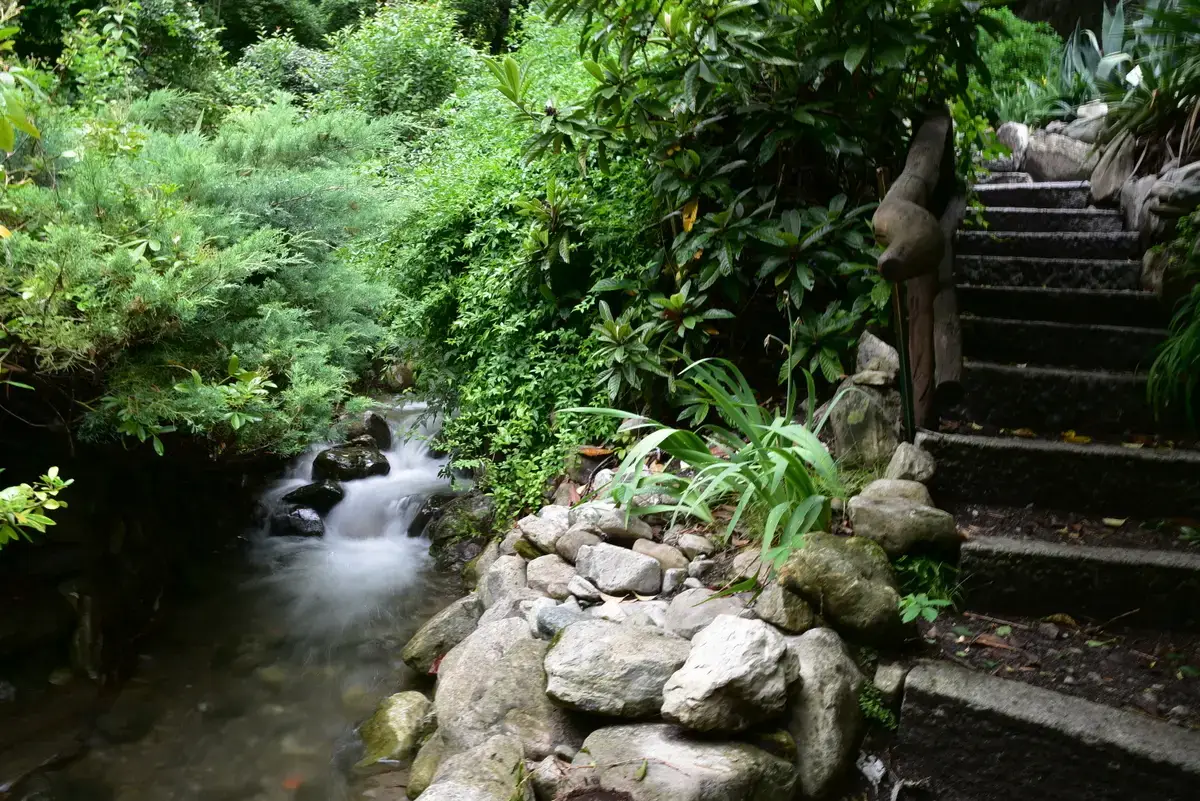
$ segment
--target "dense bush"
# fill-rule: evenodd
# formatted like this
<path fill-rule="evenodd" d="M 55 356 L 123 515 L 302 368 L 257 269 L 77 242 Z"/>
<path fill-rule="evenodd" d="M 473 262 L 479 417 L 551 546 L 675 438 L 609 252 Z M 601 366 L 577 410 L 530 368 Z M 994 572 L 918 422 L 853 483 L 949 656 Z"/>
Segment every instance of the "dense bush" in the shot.
<path fill-rule="evenodd" d="M 997 36 L 983 31 L 979 39 L 979 52 L 994 87 L 1020 87 L 1026 78 L 1040 83 L 1053 73 L 1061 63 L 1063 42 L 1050 25 L 1042 22 L 1029 22 L 1016 17 L 1009 8 L 986 9 L 982 13 L 1000 23 L 1002 30 Z"/>
<path fill-rule="evenodd" d="M 13 235 L 2 242 L 7 267 L 0 296 L 0 318 L 12 347 L 7 359 L 31 370 L 44 385 L 81 373 L 101 379 L 98 398 L 79 398 L 85 432 L 94 438 L 124 433 L 146 438 L 177 428 L 209 438 L 215 450 L 295 452 L 321 433 L 357 373 L 367 368 L 365 353 L 381 333 L 373 319 L 388 293 L 347 265 L 340 246 L 385 224 L 389 210 L 381 192 L 350 169 L 386 141 L 388 130 L 351 111 L 306 118 L 288 104 L 228 115 L 213 138 L 148 130 L 111 116 L 85 118 L 59 111 L 44 124 L 46 147 L 55 154 L 52 186 L 35 161 L 22 166 L 30 179 L 8 190 L 2 216 Z"/>
<path fill-rule="evenodd" d="M 319 0 L 206 0 L 206 10 L 222 29 L 221 44 L 232 53 L 238 54 L 260 38 L 260 33 L 269 35 L 275 32 L 291 32 L 297 41 L 306 46 L 315 46 L 320 43 L 326 30 Z"/>
<path fill-rule="evenodd" d="M 345 29 L 329 37 L 328 62 L 323 79 L 326 89 L 313 100 L 317 109 L 353 108 L 374 115 L 401 113 L 414 114 L 427 111 L 439 105 L 454 89 L 459 73 L 468 57 L 456 34 L 454 16 L 437 3 L 397 2 L 381 6 L 376 15 L 365 19 L 357 27 Z"/>
<path fill-rule="evenodd" d="M 289 31 L 266 36 L 246 49 L 237 64 L 226 73 L 223 88 L 226 98 L 235 105 L 260 106 L 270 104 L 276 92 L 283 91 L 304 100 L 319 91 L 329 60 L 324 52 L 301 46 Z"/>

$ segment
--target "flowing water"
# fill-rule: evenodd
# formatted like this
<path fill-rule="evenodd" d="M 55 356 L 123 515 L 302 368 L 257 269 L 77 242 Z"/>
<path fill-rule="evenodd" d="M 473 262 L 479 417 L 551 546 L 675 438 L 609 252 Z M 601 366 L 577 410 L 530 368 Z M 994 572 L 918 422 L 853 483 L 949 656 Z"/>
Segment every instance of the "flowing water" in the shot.
<path fill-rule="evenodd" d="M 458 594 L 455 582 L 434 572 L 424 539 L 409 537 L 409 527 L 428 496 L 448 490 L 448 480 L 440 475 L 444 463 L 431 455 L 420 438 L 410 438 L 420 408 L 392 412 L 396 444 L 388 453 L 390 474 L 345 483 L 346 496 L 327 517 L 325 537 L 312 539 L 270 537 L 265 529 L 251 531 L 242 560 L 212 576 L 212 586 L 174 615 L 166 631 L 147 645 L 133 678 L 89 730 L 87 751 L 67 765 L 30 782 L 17 798 L 27 801 L 311 801 L 376 797 L 387 776 L 349 786 L 344 776 L 356 757 L 352 729 L 382 697 L 420 682 L 399 660 L 399 652 L 415 629 Z M 265 509 L 278 504 L 280 496 L 308 481 L 316 447 L 263 495 Z"/>

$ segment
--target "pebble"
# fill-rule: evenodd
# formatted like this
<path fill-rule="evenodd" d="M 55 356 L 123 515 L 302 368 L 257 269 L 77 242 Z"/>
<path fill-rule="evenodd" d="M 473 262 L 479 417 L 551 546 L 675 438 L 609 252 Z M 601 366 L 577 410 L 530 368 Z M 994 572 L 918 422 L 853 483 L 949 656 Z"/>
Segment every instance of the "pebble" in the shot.
<path fill-rule="evenodd" d="M 588 580 L 577 574 L 572 577 L 567 585 L 568 592 L 573 596 L 584 601 L 595 602 L 601 600 L 601 595 L 598 589 Z"/>
<path fill-rule="evenodd" d="M 1186 719 L 1191 714 L 1191 710 L 1187 707 L 1183 705 L 1176 705 L 1167 712 L 1168 719 L 1175 721 L 1180 721 Z"/>
<path fill-rule="evenodd" d="M 1039 624 L 1037 628 L 1038 633 L 1050 639 L 1058 639 L 1060 635 L 1060 631 L 1057 625 L 1053 623 L 1044 622 Z"/>
<path fill-rule="evenodd" d="M 685 588 L 691 589 L 704 587 L 702 583 L 698 578 L 690 577 L 685 579 L 683 584 Z"/>
<path fill-rule="evenodd" d="M 687 571 L 690 577 L 702 580 L 716 568 L 716 561 L 701 558 L 697 558 L 689 564 Z"/>
<path fill-rule="evenodd" d="M 687 577 L 687 570 L 679 568 L 673 568 L 665 570 L 664 574 L 662 591 L 664 595 L 668 595 L 672 594 L 685 584 Z"/>

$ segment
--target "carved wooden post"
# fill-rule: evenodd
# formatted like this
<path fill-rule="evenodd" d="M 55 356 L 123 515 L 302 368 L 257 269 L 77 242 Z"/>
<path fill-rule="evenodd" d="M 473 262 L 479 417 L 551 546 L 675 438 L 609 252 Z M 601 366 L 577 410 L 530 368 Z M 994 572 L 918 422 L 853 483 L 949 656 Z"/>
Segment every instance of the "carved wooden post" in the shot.
<path fill-rule="evenodd" d="M 889 190 L 877 209 L 873 220 L 876 239 L 886 247 L 878 262 L 879 271 L 889 281 L 905 284 L 907 336 L 901 346 L 905 351 L 907 372 L 902 389 L 910 406 L 914 424 L 919 427 L 930 423 L 934 410 L 934 390 L 936 385 L 935 302 L 941 286 L 940 269 L 947 257 L 949 244 L 941 222 L 929 208 L 935 201 L 939 188 L 944 188 L 953 175 L 953 155 L 946 150 L 952 147 L 952 122 L 948 115 L 942 113 L 931 117 L 922 124 L 913 138 L 903 172 Z M 948 156 L 951 173 L 945 176 Z"/>

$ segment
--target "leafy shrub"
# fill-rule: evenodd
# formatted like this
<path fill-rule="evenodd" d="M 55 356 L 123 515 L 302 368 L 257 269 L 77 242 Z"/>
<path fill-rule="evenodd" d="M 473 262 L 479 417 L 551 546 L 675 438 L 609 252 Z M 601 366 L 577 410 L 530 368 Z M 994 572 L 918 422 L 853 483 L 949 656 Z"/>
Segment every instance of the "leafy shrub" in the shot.
<path fill-rule="evenodd" d="M 299 43 L 305 46 L 315 46 L 320 43 L 325 32 L 324 21 L 318 3 L 311 0 L 207 0 L 207 9 L 215 21 L 223 30 L 220 36 L 222 45 L 231 53 L 239 54 L 262 36 L 280 32 L 290 32 Z"/>
<path fill-rule="evenodd" d="M 628 507 L 630 514 L 664 512 L 715 523 L 714 507 L 736 503 L 724 533 L 728 540 L 744 521 L 753 521 L 746 531 L 760 542 L 764 561 L 780 566 L 793 551 L 801 547 L 808 532 L 828 529 L 831 504 L 820 487 L 838 488 L 837 470 L 834 460 L 817 436 L 825 420 L 815 420 L 814 389 L 809 377 L 809 402 L 804 424 L 795 422 L 795 399 L 790 388 L 784 405 L 775 411 L 759 405 L 747 380 L 731 362 L 713 359 L 691 363 L 681 378 L 695 402 L 711 408 L 726 425 L 706 424 L 695 432 L 645 420 L 637 414 L 610 409 L 581 410 L 625 420 L 630 431 L 650 431 L 628 450 L 612 481 L 612 498 Z M 657 450 L 688 467 L 687 475 L 648 471 L 646 465 Z M 634 498 L 646 493 L 664 502 L 640 508 Z"/>
<path fill-rule="evenodd" d="M 320 0 L 319 12 L 325 32 L 331 33 L 356 23 L 363 17 L 373 12 L 377 5 L 376 0 Z"/>
<path fill-rule="evenodd" d="M 218 42 L 216 31 L 205 22 L 195 4 L 187 0 L 139 0 L 137 28 L 140 45 L 140 66 L 148 89 L 172 87 L 188 91 L 208 90 L 223 66 L 224 55 Z"/>
<path fill-rule="evenodd" d="M 213 138 L 146 130 L 114 117 L 83 118 L 63 112 L 47 120 L 48 138 L 63 145 L 54 186 L 28 182 L 10 188 L 3 220 L 14 233 L 2 242 L 7 266 L 0 293 L 0 321 L 12 346 L 12 359 L 32 370 L 41 386 L 84 379 L 94 396 L 67 413 L 91 439 L 127 434 L 151 440 L 176 428 L 208 439 L 215 454 L 257 450 L 293 453 L 321 434 L 355 377 L 369 367 L 366 354 L 382 334 L 373 319 L 389 294 L 350 265 L 343 246 L 385 226 L 390 210 L 379 189 L 353 169 L 386 141 L 388 129 L 350 111 L 308 118 L 288 104 L 228 115 Z M 231 355 L 241 360 L 233 381 L 227 381 Z M 197 374 L 202 383 L 181 390 L 176 385 Z"/>
<path fill-rule="evenodd" d="M 449 5 L 455 15 L 459 28 L 467 38 L 483 48 L 497 52 L 503 47 L 515 10 L 513 0 L 450 0 Z"/>
<path fill-rule="evenodd" d="M 377 14 L 364 20 L 359 26 L 334 33 L 329 37 L 328 64 L 324 91 L 313 100 L 317 109 L 353 108 L 373 115 L 401 113 L 417 114 L 431 110 L 443 102 L 453 90 L 467 55 L 455 32 L 454 18 L 448 10 L 436 3 L 393 2 L 381 6 Z"/>
<path fill-rule="evenodd" d="M 0 550 L 8 543 L 21 538 L 29 539 L 29 530 L 42 533 L 55 522 L 45 513 L 68 505 L 57 499 L 58 493 L 74 482 L 60 478 L 58 467 L 52 467 L 35 484 L 24 483 L 0 489 Z"/>
<path fill-rule="evenodd" d="M 272 104 L 276 92 L 283 91 L 303 99 L 318 92 L 329 62 L 328 57 L 320 51 L 301 46 L 290 32 L 276 32 L 247 47 L 236 65 L 226 73 L 225 88 L 228 100 L 235 105 L 262 106 Z"/>
<path fill-rule="evenodd" d="M 1195 220 L 1186 218 L 1178 222 L 1175 239 L 1167 245 L 1165 257 L 1176 263 L 1167 272 L 1179 275 L 1178 281 L 1191 283 L 1191 290 L 1179 301 L 1172 319 L 1168 338 L 1160 347 L 1149 373 L 1148 382 L 1149 399 L 1159 413 L 1186 420 L 1193 428 L 1200 428 L 1200 333 L 1200 234 Z"/>
<path fill-rule="evenodd" d="M 1029 22 L 1016 17 L 1009 8 L 984 9 L 983 14 L 998 22 L 1002 29 L 997 35 L 981 32 L 978 43 L 981 58 L 990 78 L 990 85 L 997 90 L 1022 87 L 1027 79 L 1039 84 L 1057 71 L 1063 53 L 1063 41 L 1048 23 L 1040 22 Z"/>

